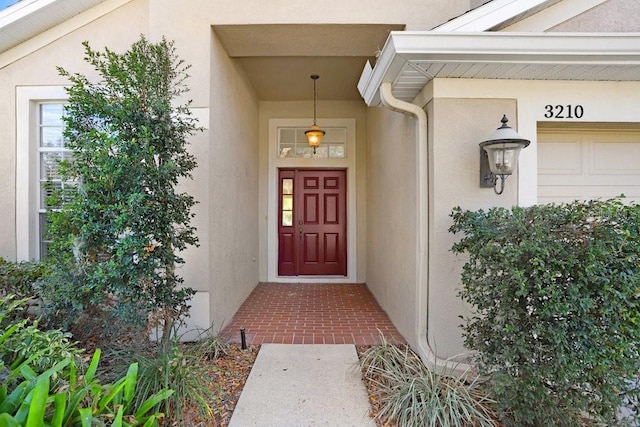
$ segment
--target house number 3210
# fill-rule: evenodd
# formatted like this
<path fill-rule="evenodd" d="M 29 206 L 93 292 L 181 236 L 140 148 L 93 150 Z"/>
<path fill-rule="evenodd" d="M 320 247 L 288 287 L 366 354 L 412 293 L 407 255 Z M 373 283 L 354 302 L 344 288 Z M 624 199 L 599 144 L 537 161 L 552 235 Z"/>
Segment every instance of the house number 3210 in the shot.
<path fill-rule="evenodd" d="M 584 113 L 584 109 L 582 105 L 572 105 L 546 105 L 544 117 L 548 118 L 565 119 L 582 118 Z"/>

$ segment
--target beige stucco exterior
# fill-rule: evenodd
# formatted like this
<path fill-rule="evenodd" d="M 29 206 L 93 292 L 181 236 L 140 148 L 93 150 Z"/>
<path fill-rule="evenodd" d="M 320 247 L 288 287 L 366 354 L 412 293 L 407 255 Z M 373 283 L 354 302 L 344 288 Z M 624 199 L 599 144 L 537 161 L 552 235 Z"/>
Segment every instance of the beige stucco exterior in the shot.
<path fill-rule="evenodd" d="M 367 154 L 368 174 L 367 213 L 368 236 L 367 243 L 367 283 L 371 291 L 385 309 L 396 326 L 405 337 L 412 337 L 415 324 L 415 301 L 414 287 L 417 279 L 416 262 L 416 228 L 417 224 L 416 209 L 416 142 L 415 119 L 386 109 L 369 109 L 367 117 L 368 145 Z"/>
<path fill-rule="evenodd" d="M 629 18 L 636 17 L 640 15 L 640 3 L 633 0 L 610 0 L 579 15 L 553 27 L 548 31 L 559 32 L 640 32 L 640 20 Z"/>
<path fill-rule="evenodd" d="M 200 202 L 194 210 L 200 245 L 185 252 L 186 263 L 181 272 L 187 285 L 199 291 L 192 315 L 195 326 L 220 329 L 227 323 L 258 282 L 274 280 L 273 230 L 274 204 L 273 176 L 280 164 L 273 154 L 271 127 L 275 120 L 309 120 L 314 116 L 307 70 L 319 67 L 324 73 L 320 82 L 330 96 L 318 100 L 319 121 L 346 120 L 354 124 L 353 156 L 339 164 L 349 169 L 351 185 L 348 189 L 352 231 L 349 275 L 325 280 L 365 283 L 412 347 L 429 346 L 438 357 L 445 358 L 464 352 L 458 318 L 466 309 L 457 296 L 463 259 L 449 252 L 456 237 L 447 232 L 453 206 L 471 209 L 536 203 L 536 132 L 547 104 L 582 104 L 586 112 L 583 122 L 622 123 L 640 122 L 639 82 L 581 82 L 456 79 L 433 79 L 413 102 L 427 112 L 427 162 L 423 166 L 418 159 L 418 118 L 379 106 L 367 106 L 356 94 L 357 79 L 343 77 L 356 64 L 359 69 L 383 47 L 363 36 L 351 47 L 347 39 L 355 34 L 384 35 L 386 28 L 427 31 L 485 2 L 464 0 L 350 1 L 338 0 L 285 2 L 202 0 L 179 2 L 168 0 L 106 0 L 103 5 L 105 12 L 92 19 L 74 18 L 78 25 L 66 24 L 43 32 L 40 45 L 25 42 L 0 54 L 0 217 L 7 226 L 0 228 L 0 255 L 8 260 L 27 259 L 18 225 L 26 214 L 23 176 L 19 162 L 19 136 L 34 130 L 18 128 L 20 109 L 20 88 L 65 85 L 54 66 L 92 75 L 83 60 L 81 42 L 88 39 L 93 47 L 123 51 L 142 34 L 155 41 L 163 36 L 174 41 L 179 56 L 191 65 L 188 96 L 204 130 L 189 141 L 199 163 L 192 180 L 181 185 Z M 639 32 L 636 0 L 591 1 L 598 4 L 558 23 L 553 18 L 580 9 L 580 1 L 564 0 L 503 30 L 533 31 Z M 490 188 L 479 188 L 479 143 L 498 127 L 503 113 L 520 134 L 533 142 L 522 154 L 519 172 L 508 179 L 504 194 L 496 196 Z M 422 169 L 427 171 L 426 193 L 427 210 L 423 212 L 417 202 Z M 419 224 L 428 224 L 426 256 L 420 258 Z M 344 95 L 330 86 L 340 84 L 352 92 Z M 425 280 L 419 277 L 423 261 L 426 266 Z M 306 167 L 331 163 L 297 163 Z"/>

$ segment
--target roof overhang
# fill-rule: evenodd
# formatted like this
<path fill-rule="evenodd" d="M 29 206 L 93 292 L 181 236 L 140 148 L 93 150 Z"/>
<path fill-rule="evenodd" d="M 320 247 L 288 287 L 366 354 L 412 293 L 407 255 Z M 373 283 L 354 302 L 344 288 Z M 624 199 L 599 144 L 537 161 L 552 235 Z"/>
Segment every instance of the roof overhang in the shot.
<path fill-rule="evenodd" d="M 50 29 L 83 12 L 106 1 L 107 0 L 22 0 L 5 9 L 0 12 L 0 52 L 3 52 Z"/>
<path fill-rule="evenodd" d="M 391 32 L 373 68 L 368 63 L 362 72 L 357 88 L 368 106 L 380 104 L 379 87 L 384 82 L 391 83 L 394 96 L 410 103 L 432 79 L 441 78 L 536 80 L 619 81 L 640 81 L 640 33 L 591 34 L 573 33 L 447 33 L 425 32 Z"/>

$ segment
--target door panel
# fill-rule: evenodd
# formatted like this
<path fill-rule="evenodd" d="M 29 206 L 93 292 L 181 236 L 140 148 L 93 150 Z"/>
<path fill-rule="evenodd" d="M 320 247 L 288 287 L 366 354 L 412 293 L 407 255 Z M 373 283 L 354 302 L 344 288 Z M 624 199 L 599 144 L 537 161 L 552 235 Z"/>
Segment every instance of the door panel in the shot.
<path fill-rule="evenodd" d="M 298 170 L 280 170 L 280 217 L 286 218 L 286 194 L 282 193 L 286 180 L 293 178 L 293 200 L 292 223 L 281 220 L 279 226 L 278 274 L 284 276 L 307 275 L 346 275 L 346 248 L 346 170 L 314 170 L 300 169 Z"/>

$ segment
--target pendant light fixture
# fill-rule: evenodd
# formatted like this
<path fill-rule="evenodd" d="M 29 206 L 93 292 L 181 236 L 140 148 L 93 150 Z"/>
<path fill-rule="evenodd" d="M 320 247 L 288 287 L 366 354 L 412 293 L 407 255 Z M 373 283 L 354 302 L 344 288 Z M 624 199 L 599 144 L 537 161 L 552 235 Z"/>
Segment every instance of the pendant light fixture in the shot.
<path fill-rule="evenodd" d="M 320 76 L 316 74 L 314 74 L 309 77 L 313 80 L 313 108 L 314 106 L 313 125 L 309 129 L 304 132 L 307 137 L 309 146 L 313 148 L 313 153 L 315 156 L 317 147 L 321 144 L 322 139 L 326 132 L 319 127 L 316 123 L 316 81 Z"/>

